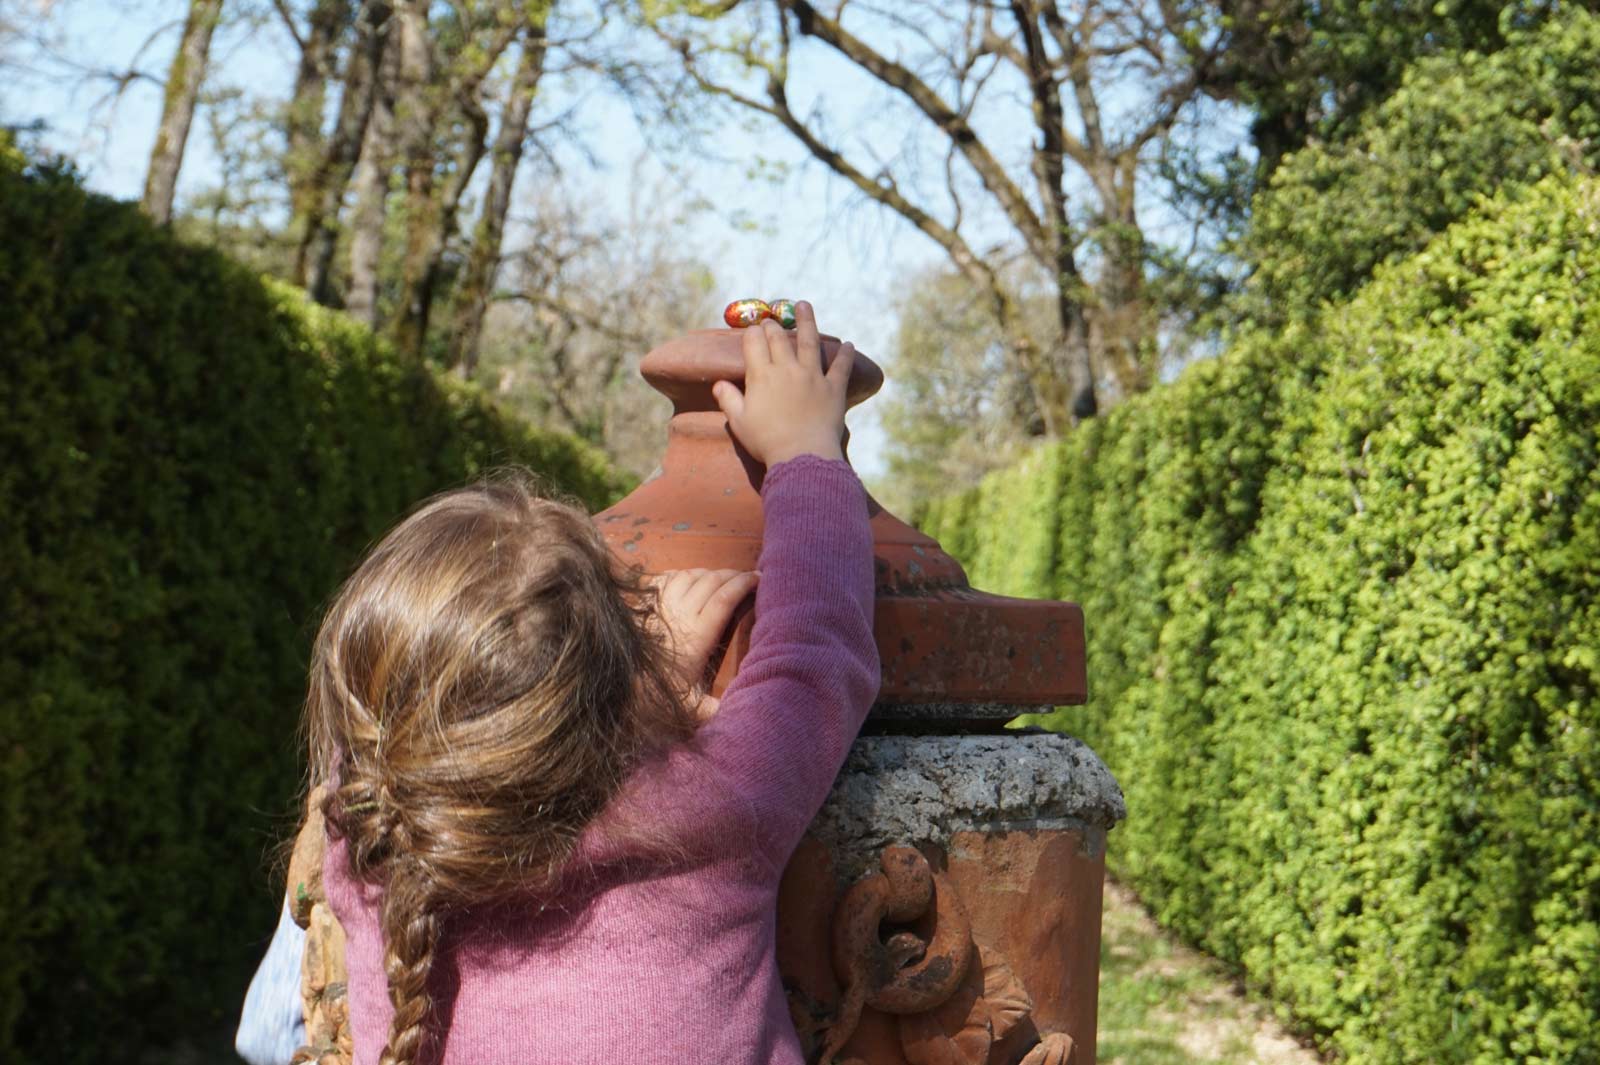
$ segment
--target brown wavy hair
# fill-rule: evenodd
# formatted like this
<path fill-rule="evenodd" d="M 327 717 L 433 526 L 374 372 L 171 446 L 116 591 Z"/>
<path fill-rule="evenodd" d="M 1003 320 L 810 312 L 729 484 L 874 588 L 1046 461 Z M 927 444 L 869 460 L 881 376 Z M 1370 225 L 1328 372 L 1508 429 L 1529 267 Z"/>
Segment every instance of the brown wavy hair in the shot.
<path fill-rule="evenodd" d="M 383 885 L 384 962 L 394 1018 L 381 1059 L 382 1065 L 411 1065 L 426 1060 L 439 1037 L 427 984 L 447 915 L 458 907 L 490 904 L 552 886 L 582 829 L 609 803 L 630 771 L 651 747 L 692 734 L 695 720 L 675 683 L 669 654 L 650 623 L 655 597 L 618 565 L 583 510 L 543 496 L 527 474 L 505 473 L 427 501 L 376 545 L 339 592 L 321 626 L 313 652 L 306 715 L 312 786 L 329 785 L 323 809 L 330 831 L 346 839 L 352 877 Z"/>

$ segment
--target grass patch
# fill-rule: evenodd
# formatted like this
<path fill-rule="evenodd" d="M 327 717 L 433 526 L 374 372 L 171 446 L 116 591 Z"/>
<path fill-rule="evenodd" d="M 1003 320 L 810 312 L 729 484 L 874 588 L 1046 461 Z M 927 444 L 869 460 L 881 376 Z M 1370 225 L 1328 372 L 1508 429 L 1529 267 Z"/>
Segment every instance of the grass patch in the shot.
<path fill-rule="evenodd" d="M 1322 1059 L 1289 1036 L 1260 1006 L 1244 997 L 1220 963 L 1182 945 L 1155 924 L 1128 890 L 1108 880 L 1103 918 L 1097 1060 L 1103 1065 L 1317 1065 Z"/>

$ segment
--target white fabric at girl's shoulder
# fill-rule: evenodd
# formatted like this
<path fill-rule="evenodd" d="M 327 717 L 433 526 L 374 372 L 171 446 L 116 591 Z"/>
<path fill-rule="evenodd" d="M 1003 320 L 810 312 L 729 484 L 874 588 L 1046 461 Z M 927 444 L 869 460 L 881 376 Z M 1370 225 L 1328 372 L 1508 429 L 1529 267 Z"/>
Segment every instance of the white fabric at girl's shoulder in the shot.
<path fill-rule="evenodd" d="M 272 941 L 248 989 L 235 1042 L 235 1050 L 250 1065 L 288 1065 L 295 1051 L 304 1043 L 305 1031 L 301 995 L 301 971 L 307 933 L 293 921 L 286 898 Z"/>

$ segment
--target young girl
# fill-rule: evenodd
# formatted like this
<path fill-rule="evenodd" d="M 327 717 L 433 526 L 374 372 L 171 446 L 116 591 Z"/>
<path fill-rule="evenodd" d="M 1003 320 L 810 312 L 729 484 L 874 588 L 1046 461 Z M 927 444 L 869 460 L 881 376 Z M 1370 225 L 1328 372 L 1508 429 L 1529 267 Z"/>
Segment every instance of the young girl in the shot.
<path fill-rule="evenodd" d="M 739 442 L 768 469 L 762 486 L 765 527 L 751 645 L 737 676 L 706 720 L 686 695 L 738 601 L 757 583 L 754 573 L 690 571 L 646 590 L 620 569 L 584 513 L 537 496 L 518 480 L 493 481 L 432 499 L 379 543 L 340 592 L 317 637 L 307 707 L 313 784 L 329 784 L 325 892 L 348 937 L 349 1003 L 356 1065 L 651 1063 L 741 1065 L 802 1062 L 774 960 L 775 897 L 780 872 L 825 796 L 876 693 L 880 673 L 872 634 L 873 570 L 865 493 L 840 453 L 846 385 L 854 355 L 847 344 L 824 373 L 812 308 L 800 303 L 795 340 L 770 322 L 744 333 L 745 389 L 719 382 L 714 392 Z"/>

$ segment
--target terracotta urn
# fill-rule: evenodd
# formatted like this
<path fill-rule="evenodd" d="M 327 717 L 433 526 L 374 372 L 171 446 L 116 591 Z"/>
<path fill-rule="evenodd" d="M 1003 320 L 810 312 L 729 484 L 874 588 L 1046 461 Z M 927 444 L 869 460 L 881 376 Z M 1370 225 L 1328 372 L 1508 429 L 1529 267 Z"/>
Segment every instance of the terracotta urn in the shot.
<path fill-rule="evenodd" d="M 1083 614 L 1075 604 L 999 597 L 972 589 L 960 565 L 933 541 L 872 502 L 876 582 L 875 634 L 884 670 L 880 696 L 824 807 L 785 871 L 779 895 L 778 963 L 808 1062 L 853 1061 L 869 1065 L 1093 1065 L 1105 835 L 1125 813 L 1117 783 L 1093 751 L 1072 737 L 1004 727 L 1016 715 L 1086 700 Z M 648 572 L 694 567 L 754 567 L 761 547 L 760 467 L 735 442 L 710 393 L 715 380 L 743 381 L 743 358 L 737 329 L 697 331 L 667 342 L 644 357 L 641 373 L 675 405 L 660 469 L 637 490 L 595 519 L 618 555 Z M 734 674 L 749 644 L 749 614 L 735 619 L 711 681 L 717 693 Z M 858 355 L 848 393 L 853 405 L 881 388 L 884 374 L 869 358 Z M 830 361 L 839 341 L 824 337 L 824 357 Z"/>

